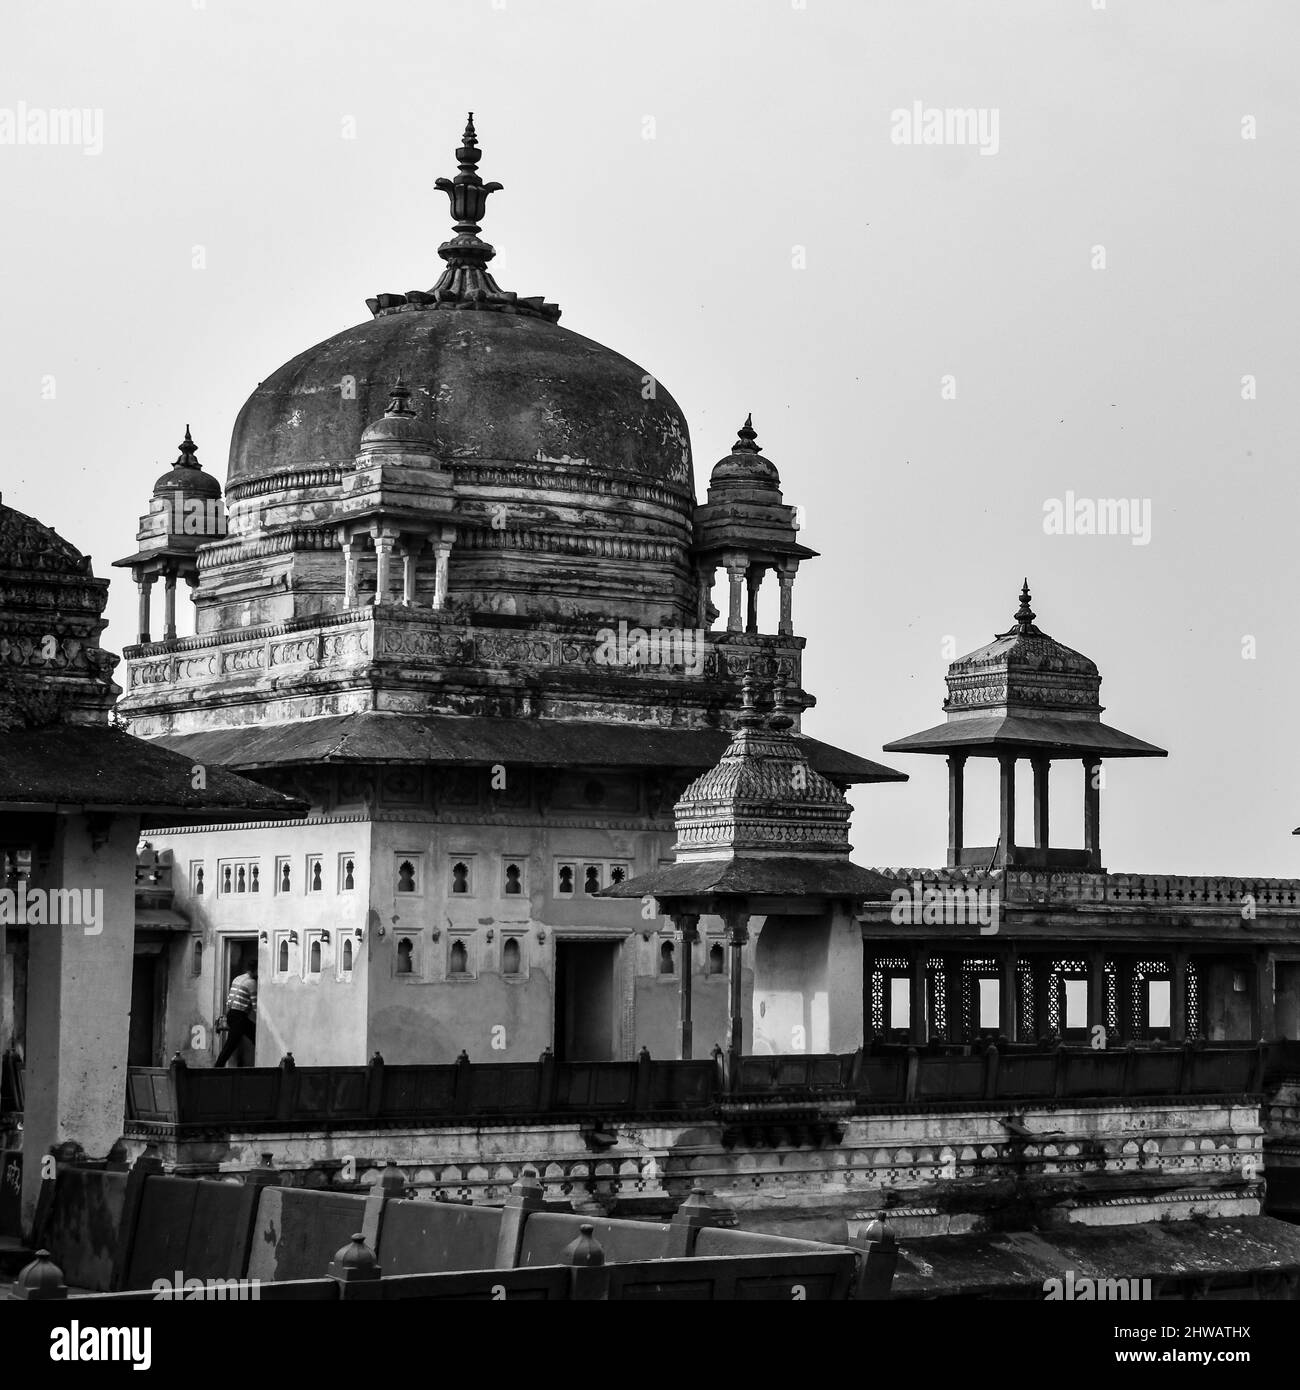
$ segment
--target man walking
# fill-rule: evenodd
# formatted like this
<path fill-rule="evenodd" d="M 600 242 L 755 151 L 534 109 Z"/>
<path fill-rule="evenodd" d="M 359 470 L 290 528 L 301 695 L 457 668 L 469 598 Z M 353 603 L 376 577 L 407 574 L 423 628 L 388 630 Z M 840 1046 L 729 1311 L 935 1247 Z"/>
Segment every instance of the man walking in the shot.
<path fill-rule="evenodd" d="M 236 1053 L 241 1042 L 247 1037 L 252 1043 L 255 1039 L 255 1028 L 253 1017 L 257 992 L 258 963 L 254 962 L 232 981 L 226 1002 L 225 1013 L 227 1028 L 226 1040 L 214 1064 L 218 1068 L 224 1067 L 230 1057 Z"/>

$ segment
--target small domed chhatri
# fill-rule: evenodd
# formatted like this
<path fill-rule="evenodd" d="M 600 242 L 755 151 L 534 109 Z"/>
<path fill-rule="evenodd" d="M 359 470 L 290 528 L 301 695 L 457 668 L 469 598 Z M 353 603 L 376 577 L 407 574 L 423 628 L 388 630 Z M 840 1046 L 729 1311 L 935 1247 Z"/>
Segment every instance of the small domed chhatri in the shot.
<path fill-rule="evenodd" d="M 364 429 L 360 441 L 360 450 L 378 452 L 386 450 L 408 452 L 415 450 L 432 454 L 435 449 L 427 426 L 410 404 L 412 393 L 399 376 L 391 391 L 388 404 L 383 415 Z"/>
<path fill-rule="evenodd" d="M 179 456 L 173 467 L 156 480 L 152 495 L 156 498 L 167 498 L 178 492 L 188 496 L 219 498 L 222 494 L 221 484 L 215 476 L 203 470 L 197 459 L 197 448 L 187 423 L 183 440 L 179 446 Z"/>
<path fill-rule="evenodd" d="M 940 754 L 949 757 L 950 791 L 949 867 L 994 867 L 1072 868 L 1100 872 L 1099 795 L 1103 757 L 1164 757 L 1165 751 L 1101 722 L 1100 675 L 1094 662 L 1038 629 L 1026 578 L 1012 627 L 996 636 L 992 643 L 952 662 L 947 675 L 946 723 L 886 744 L 886 751 Z M 1082 759 L 1084 770 L 1084 846 L 1082 850 L 1048 848 L 1048 779 L 1051 760 Z M 1000 765 L 1000 834 L 996 846 L 976 848 L 964 845 L 964 768 L 967 757 L 997 758 Z M 1015 765 L 1019 758 L 1029 758 L 1034 770 L 1034 848 L 1015 845 Z"/>
<path fill-rule="evenodd" d="M 751 415 L 747 415 L 732 451 L 713 468 L 706 501 L 695 508 L 696 553 L 703 591 L 711 590 L 717 569 L 724 569 L 729 581 L 728 631 L 757 631 L 757 597 L 766 574 L 775 572 L 780 588 L 779 633 L 792 633 L 792 586 L 800 563 L 818 554 L 797 541 L 796 509 L 784 504 L 777 467 L 761 453 Z M 703 616 L 711 620 L 712 611 Z"/>

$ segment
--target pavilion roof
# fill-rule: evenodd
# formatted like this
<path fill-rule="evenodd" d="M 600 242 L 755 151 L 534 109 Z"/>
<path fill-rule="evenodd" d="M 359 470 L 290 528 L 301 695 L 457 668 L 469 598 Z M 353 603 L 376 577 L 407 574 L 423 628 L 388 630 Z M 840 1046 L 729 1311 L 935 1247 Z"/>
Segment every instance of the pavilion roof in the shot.
<path fill-rule="evenodd" d="M 1059 758 L 1074 754 L 1111 757 L 1166 757 L 1167 751 L 1096 720 L 1061 717 L 1049 717 L 998 712 L 970 717 L 960 717 L 884 745 L 884 751 L 944 754 L 964 752 L 977 756 L 995 756 L 999 751 L 1042 751 Z"/>
<path fill-rule="evenodd" d="M 305 816 L 310 808 L 305 803 L 233 773 L 212 761 L 203 761 L 203 787 L 194 787 L 194 759 L 163 748 L 110 726 L 61 724 L 0 732 L 0 810 L 110 810 L 166 813 L 170 820 L 232 820 Z"/>
<path fill-rule="evenodd" d="M 598 896 L 624 898 L 651 896 L 659 898 L 711 896 L 715 895 L 843 898 L 886 897 L 898 886 L 895 880 L 837 857 L 744 856 L 727 859 L 713 859 L 676 863 L 625 881 L 604 891 Z"/>
<path fill-rule="evenodd" d="M 671 768 L 686 770 L 712 768 L 730 744 L 730 731 L 566 720 L 369 712 L 166 736 L 155 741 L 190 758 L 246 769 L 279 765 L 324 763 L 471 764 L 502 762 L 546 767 Z M 813 768 L 827 777 L 853 783 L 906 780 L 906 775 L 837 747 L 795 735 Z"/>

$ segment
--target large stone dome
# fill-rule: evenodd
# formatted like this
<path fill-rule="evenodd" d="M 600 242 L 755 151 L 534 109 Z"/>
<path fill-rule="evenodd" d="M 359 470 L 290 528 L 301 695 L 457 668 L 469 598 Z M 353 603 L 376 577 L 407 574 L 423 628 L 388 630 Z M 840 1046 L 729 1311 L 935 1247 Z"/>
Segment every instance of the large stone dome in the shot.
<path fill-rule="evenodd" d="M 689 435 L 684 418 L 674 399 L 643 369 L 616 352 L 544 318 L 520 314 L 418 307 L 384 312 L 301 353 L 262 382 L 240 412 L 232 438 L 227 489 L 325 464 L 344 466 L 353 460 L 366 427 L 383 413 L 394 382 L 402 378 L 412 391 L 411 405 L 428 428 L 440 456 L 448 463 L 499 463 L 560 464 L 566 470 L 658 484 L 685 497 L 693 496 Z"/>
<path fill-rule="evenodd" d="M 618 620 L 646 627 L 691 626 L 699 615 L 699 582 L 693 561 L 694 492 L 689 434 L 680 407 L 649 372 L 616 352 L 559 325 L 557 305 L 503 288 L 489 271 L 496 250 L 478 235 L 488 196 L 501 187 L 478 177 L 479 148 L 471 117 L 457 155 L 459 173 L 435 183 L 451 200 L 454 234 L 437 248 L 445 269 L 430 289 L 379 293 L 366 301 L 373 317 L 299 354 L 260 383 L 235 422 L 226 487 L 228 535 L 203 547 L 196 600 L 202 633 L 335 611 L 361 596 L 382 606 L 393 600 L 380 554 L 394 554 L 402 571 L 402 606 L 434 607 L 465 623 L 483 617 L 559 622 L 597 631 Z M 452 546 L 439 562 L 437 546 Z"/>

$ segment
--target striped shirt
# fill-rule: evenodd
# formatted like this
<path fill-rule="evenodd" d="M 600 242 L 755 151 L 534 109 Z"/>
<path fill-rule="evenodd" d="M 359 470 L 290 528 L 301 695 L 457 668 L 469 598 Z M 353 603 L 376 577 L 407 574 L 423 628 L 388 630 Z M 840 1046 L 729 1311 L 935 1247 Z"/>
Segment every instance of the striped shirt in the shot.
<path fill-rule="evenodd" d="M 254 977 L 246 973 L 237 977 L 232 981 L 226 1003 L 226 1009 L 251 1013 L 255 1003 L 257 988 L 257 983 Z"/>

